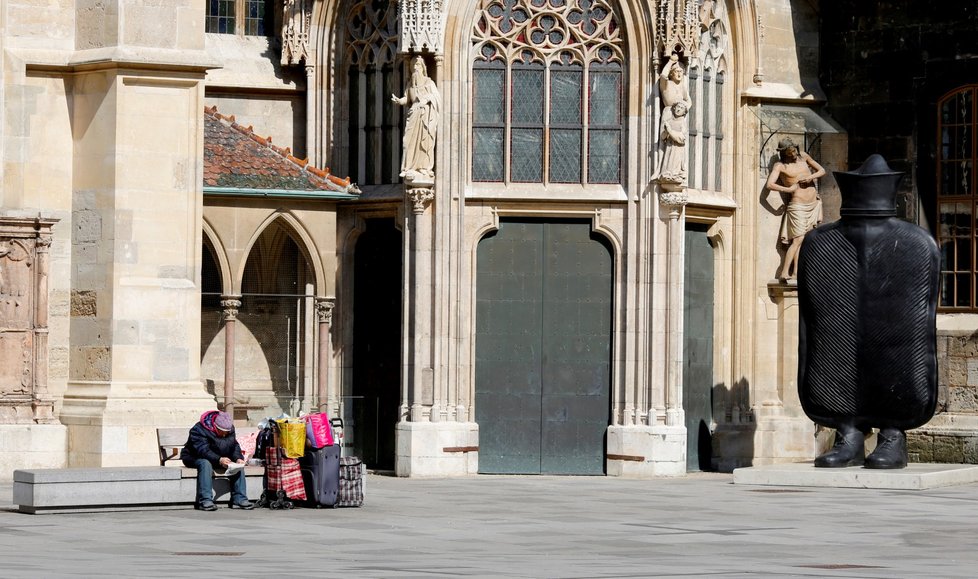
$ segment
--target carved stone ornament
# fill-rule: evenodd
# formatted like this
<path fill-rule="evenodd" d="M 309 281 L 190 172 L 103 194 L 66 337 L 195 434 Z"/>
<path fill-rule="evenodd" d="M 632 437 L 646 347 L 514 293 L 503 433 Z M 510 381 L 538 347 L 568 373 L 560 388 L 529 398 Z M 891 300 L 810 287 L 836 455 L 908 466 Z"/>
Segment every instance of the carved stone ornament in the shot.
<path fill-rule="evenodd" d="M 349 66 L 357 68 L 362 71 L 394 64 L 398 40 L 397 2 L 376 2 L 372 0 L 359 0 L 354 2 L 346 17 L 347 40 L 345 49 L 349 59 Z"/>
<path fill-rule="evenodd" d="M 681 207 L 688 204 L 689 196 L 686 190 L 684 188 L 679 190 L 673 191 L 665 189 L 659 194 L 659 200 L 661 204 L 673 207 Z"/>
<path fill-rule="evenodd" d="M 232 321 L 236 320 L 242 303 L 239 299 L 235 298 L 221 299 L 222 315 L 222 319 L 225 321 Z"/>
<path fill-rule="evenodd" d="M 399 7 L 399 53 L 410 53 L 427 52 L 438 54 L 443 53 L 443 19 L 442 0 L 400 0 Z"/>
<path fill-rule="evenodd" d="M 698 54 L 701 29 L 700 4 L 699 0 L 657 0 L 657 36 L 658 40 L 656 54 L 663 55 L 667 58 L 671 54 L 676 52 L 691 56 Z"/>
<path fill-rule="evenodd" d="M 281 63 L 283 66 L 298 65 L 309 58 L 309 41 L 313 0 L 283 0 L 282 43 Z"/>
<path fill-rule="evenodd" d="M 335 306 L 335 298 L 317 298 L 316 301 L 315 306 L 318 319 L 321 323 L 332 324 L 333 311 Z"/>
<path fill-rule="evenodd" d="M 434 188 L 418 187 L 408 187 L 405 192 L 408 200 L 412 205 L 413 212 L 416 214 L 422 214 L 430 203 L 434 198 Z"/>
<path fill-rule="evenodd" d="M 49 249 L 52 238 L 51 228 L 58 221 L 54 219 L 0 215 L 0 424 L 55 423 L 54 402 L 48 391 L 48 305 Z"/>

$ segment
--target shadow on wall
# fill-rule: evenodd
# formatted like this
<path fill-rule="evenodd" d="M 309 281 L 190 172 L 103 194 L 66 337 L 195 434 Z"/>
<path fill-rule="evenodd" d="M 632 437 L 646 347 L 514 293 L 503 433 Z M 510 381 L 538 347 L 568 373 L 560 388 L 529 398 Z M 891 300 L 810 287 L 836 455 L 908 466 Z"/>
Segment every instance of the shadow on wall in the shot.
<path fill-rule="evenodd" d="M 752 465 L 754 456 L 754 438 L 756 426 L 750 401 L 750 386 L 747 378 L 742 378 L 729 387 L 725 384 L 718 384 L 713 387 L 714 414 L 716 425 L 712 438 L 712 469 L 721 472 L 731 472 L 733 469 Z"/>

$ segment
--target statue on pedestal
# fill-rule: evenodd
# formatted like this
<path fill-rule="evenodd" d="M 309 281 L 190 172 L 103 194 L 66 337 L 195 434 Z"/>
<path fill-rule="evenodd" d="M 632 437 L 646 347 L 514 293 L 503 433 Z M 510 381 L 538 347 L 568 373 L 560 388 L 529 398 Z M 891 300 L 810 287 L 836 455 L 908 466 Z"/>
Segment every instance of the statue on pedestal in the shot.
<path fill-rule="evenodd" d="M 904 468 L 908 462 L 905 431 L 925 424 L 934 415 L 937 399 L 936 316 L 940 259 L 937 243 L 926 230 L 896 218 L 895 196 L 902 173 L 892 171 L 882 157 L 874 154 L 856 171 L 834 173 L 842 194 L 841 220 L 808 232 L 801 250 L 798 273 L 799 306 L 799 396 L 805 413 L 816 423 L 837 429 L 834 447 L 815 459 L 815 467 L 865 466 L 880 469 Z M 873 428 L 879 428 L 877 448 L 866 458 L 863 437 Z"/>
<path fill-rule="evenodd" d="M 658 181 L 663 188 L 672 189 L 684 187 L 687 181 L 687 156 L 686 146 L 688 135 L 688 123 L 686 115 L 692 103 L 683 67 L 677 54 L 673 53 L 663 67 L 659 80 L 660 99 L 662 107 L 659 136 L 659 146 L 655 173 L 651 180 Z"/>
<path fill-rule="evenodd" d="M 392 95 L 391 100 L 403 106 L 409 106 L 403 137 L 403 150 L 400 176 L 409 180 L 418 177 L 432 178 L 434 174 L 436 136 L 440 119 L 441 99 L 439 90 L 434 81 L 428 77 L 424 60 L 419 55 L 412 58 L 412 71 L 409 85 L 403 97 Z"/>
<path fill-rule="evenodd" d="M 780 160 L 774 164 L 766 184 L 769 190 L 788 194 L 789 198 L 783 215 L 779 238 L 781 243 L 788 246 L 784 259 L 784 264 L 778 276 L 780 280 L 790 280 L 796 278 L 799 252 L 805 235 L 822 222 L 822 203 L 814 184 L 816 180 L 825 175 L 825 170 L 805 152 L 799 150 L 798 146 L 788 137 L 779 141 L 778 148 Z"/>

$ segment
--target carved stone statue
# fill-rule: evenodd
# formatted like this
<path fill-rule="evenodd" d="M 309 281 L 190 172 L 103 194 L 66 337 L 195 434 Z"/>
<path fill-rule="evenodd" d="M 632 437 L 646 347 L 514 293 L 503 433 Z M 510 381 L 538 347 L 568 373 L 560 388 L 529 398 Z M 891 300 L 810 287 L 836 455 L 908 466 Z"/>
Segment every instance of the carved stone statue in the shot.
<path fill-rule="evenodd" d="M 783 280 L 790 280 L 796 277 L 798 265 L 798 258 L 805 234 L 822 222 L 822 206 L 821 199 L 815 186 L 815 181 L 826 174 L 824 168 L 802 150 L 788 137 L 779 141 L 778 148 L 780 159 L 772 169 L 766 185 L 769 190 L 788 194 L 789 198 L 783 216 L 779 237 L 781 244 L 788 245 L 783 266 L 778 277 Z"/>
<path fill-rule="evenodd" d="M 905 430 L 921 426 L 933 416 L 937 401 L 936 314 L 940 257 L 936 242 L 928 231 L 896 218 L 895 196 L 902 173 L 892 171 L 881 156 L 873 155 L 856 171 L 834 173 L 842 194 L 841 220 L 812 230 L 804 244 L 798 272 L 799 307 L 799 398 L 806 414 L 816 423 L 837 429 L 834 448 L 815 459 L 815 467 L 841 467 L 863 465 L 868 468 L 888 469 L 905 467 L 908 461 Z M 879 428 L 876 449 L 866 458 L 863 435 L 872 428 Z"/>
<path fill-rule="evenodd" d="M 665 188 L 682 188 L 686 182 L 686 145 L 688 134 L 688 125 L 686 114 L 692 104 L 683 67 L 679 60 L 678 55 L 674 53 L 662 68 L 659 81 L 660 101 L 663 107 L 660 121 L 659 140 L 656 169 L 652 180 L 657 181 Z M 676 115 L 681 109 L 682 115 Z"/>
<path fill-rule="evenodd" d="M 660 162 L 659 183 L 682 184 L 686 182 L 687 174 L 687 159 L 686 142 L 688 135 L 688 119 L 687 115 L 688 109 L 685 102 L 680 101 L 671 106 L 671 115 L 663 116 L 661 139 L 664 144 L 662 157 Z"/>
<path fill-rule="evenodd" d="M 392 94 L 392 100 L 401 105 L 409 105 L 403 138 L 403 152 L 400 176 L 410 180 L 420 177 L 430 178 L 434 176 L 436 134 L 440 120 L 441 98 L 438 88 L 433 80 L 427 76 L 426 65 L 420 55 L 412 58 L 412 71 L 408 88 L 404 96 L 400 97 Z"/>

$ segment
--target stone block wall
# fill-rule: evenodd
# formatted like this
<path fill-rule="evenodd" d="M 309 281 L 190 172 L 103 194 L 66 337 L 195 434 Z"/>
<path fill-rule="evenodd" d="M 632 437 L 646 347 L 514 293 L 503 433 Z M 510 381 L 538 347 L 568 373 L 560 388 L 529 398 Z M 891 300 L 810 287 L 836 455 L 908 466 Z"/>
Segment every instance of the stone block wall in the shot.
<path fill-rule="evenodd" d="M 978 464 L 978 332 L 962 331 L 940 331 L 938 337 L 938 378 L 939 388 L 937 414 L 928 424 L 918 429 L 908 432 L 908 447 L 911 461 L 918 462 L 965 463 Z"/>

